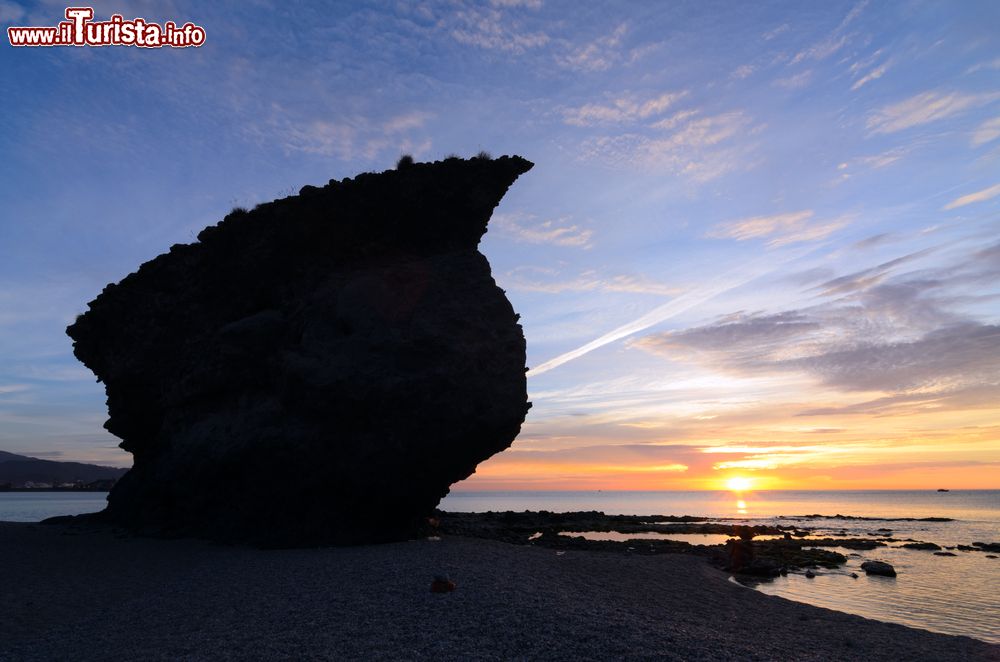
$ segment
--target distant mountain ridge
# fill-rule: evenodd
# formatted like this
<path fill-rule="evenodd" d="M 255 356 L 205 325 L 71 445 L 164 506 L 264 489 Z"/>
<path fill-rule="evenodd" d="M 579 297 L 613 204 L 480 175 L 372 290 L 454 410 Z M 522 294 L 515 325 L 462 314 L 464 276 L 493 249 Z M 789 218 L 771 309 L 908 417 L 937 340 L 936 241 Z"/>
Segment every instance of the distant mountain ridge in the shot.
<path fill-rule="evenodd" d="M 41 459 L 0 451 L 0 483 L 9 483 L 16 487 L 27 482 L 57 484 L 81 482 L 88 483 L 99 480 L 117 480 L 129 469 L 118 468 L 75 462 L 65 462 Z"/>

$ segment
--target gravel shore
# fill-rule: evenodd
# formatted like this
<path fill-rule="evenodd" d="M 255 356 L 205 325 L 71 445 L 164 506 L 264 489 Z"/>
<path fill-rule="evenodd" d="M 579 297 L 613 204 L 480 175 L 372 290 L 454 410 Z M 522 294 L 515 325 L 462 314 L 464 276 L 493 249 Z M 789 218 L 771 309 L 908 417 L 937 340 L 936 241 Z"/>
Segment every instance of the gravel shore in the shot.
<path fill-rule="evenodd" d="M 599 552 L 557 551 L 461 537 L 349 548 L 261 550 L 188 540 L 159 540 L 116 536 L 112 531 L 84 531 L 62 526 L 0 522 L 0 660 L 220 659 L 510 659 L 817 660 L 1000 660 L 1000 646 L 888 624 L 788 601 L 736 585 L 701 559 L 684 555 L 634 556 Z M 452 593 L 430 593 L 431 580 L 444 573 L 458 585 Z"/>

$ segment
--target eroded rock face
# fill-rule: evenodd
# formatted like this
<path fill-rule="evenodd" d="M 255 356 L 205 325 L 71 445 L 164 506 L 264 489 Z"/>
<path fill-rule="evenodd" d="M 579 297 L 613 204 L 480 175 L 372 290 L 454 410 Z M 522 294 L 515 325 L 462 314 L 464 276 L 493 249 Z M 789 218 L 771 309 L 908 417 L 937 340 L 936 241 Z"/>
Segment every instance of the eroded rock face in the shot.
<path fill-rule="evenodd" d="M 520 156 L 420 164 L 303 189 L 298 195 L 234 213 L 198 234 L 199 243 L 175 246 L 117 284 L 108 285 L 69 329 L 76 356 L 106 384 L 110 417 L 104 427 L 123 440 L 121 447 L 134 454 L 134 467 L 111 492 L 105 518 L 133 528 L 264 544 L 355 543 L 398 539 L 412 534 L 454 483 L 471 475 L 478 463 L 511 445 L 527 412 L 524 336 L 516 315 L 477 248 L 493 210 L 514 180 L 533 166 Z"/>

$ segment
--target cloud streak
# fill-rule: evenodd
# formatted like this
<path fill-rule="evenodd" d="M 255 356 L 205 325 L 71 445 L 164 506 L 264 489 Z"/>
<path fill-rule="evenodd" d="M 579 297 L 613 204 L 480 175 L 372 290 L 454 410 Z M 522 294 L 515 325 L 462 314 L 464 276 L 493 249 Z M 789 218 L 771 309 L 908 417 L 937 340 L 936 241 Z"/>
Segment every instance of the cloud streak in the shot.
<path fill-rule="evenodd" d="M 604 71 L 611 68 L 615 64 L 622 61 L 624 57 L 620 49 L 624 38 L 628 31 L 628 23 L 621 23 L 609 34 L 599 38 L 583 46 L 564 56 L 557 57 L 557 61 L 563 66 L 572 69 L 584 71 Z"/>
<path fill-rule="evenodd" d="M 535 10 L 541 6 L 541 2 L 496 2 L 492 8 L 466 8 L 459 11 L 454 15 L 455 26 L 450 31 L 451 37 L 459 43 L 487 50 L 492 50 L 521 55 L 528 51 L 541 48 L 551 42 L 551 37 L 544 31 L 527 31 L 522 28 L 520 22 L 502 10 L 523 7 Z"/>
<path fill-rule="evenodd" d="M 707 236 L 711 238 L 745 241 L 753 239 L 770 238 L 767 245 L 773 248 L 795 243 L 824 239 L 850 222 L 850 217 L 843 217 L 814 225 L 806 222 L 814 216 L 813 210 L 801 210 L 801 211 L 775 215 L 750 217 L 722 224 L 713 229 Z"/>
<path fill-rule="evenodd" d="M 996 184 L 976 192 L 957 198 L 944 206 L 942 210 L 951 210 L 972 204 L 989 200 L 1000 195 L 1000 184 Z"/>
<path fill-rule="evenodd" d="M 570 125 L 584 127 L 606 124 L 616 124 L 634 122 L 662 114 L 678 101 L 687 95 L 686 90 L 676 92 L 666 92 L 644 100 L 632 95 L 626 95 L 614 99 L 609 103 L 603 104 L 591 103 L 575 108 L 565 109 L 563 113 L 565 123 Z"/>
<path fill-rule="evenodd" d="M 778 269 L 787 262 L 800 257 L 801 251 L 788 256 L 783 260 L 774 260 L 769 256 L 761 258 L 731 270 L 699 287 L 685 293 L 630 322 L 614 329 L 585 344 L 542 363 L 528 372 L 528 378 L 535 377 L 583 356 L 606 345 L 628 337 L 694 308 L 710 300 L 723 293 L 746 284 Z"/>
<path fill-rule="evenodd" d="M 594 270 L 588 270 L 582 273 L 578 277 L 567 280 L 542 280 L 525 276 L 526 272 L 554 273 L 554 270 L 521 268 L 509 274 L 510 280 L 503 285 L 517 290 L 542 292 L 554 294 L 565 292 L 591 292 L 595 291 L 621 293 L 646 294 L 660 296 L 676 296 L 682 289 L 652 279 L 647 277 L 621 274 L 610 276 L 605 276 Z"/>
<path fill-rule="evenodd" d="M 491 221 L 492 226 L 504 234 L 520 242 L 568 247 L 591 248 L 592 244 L 593 231 L 568 222 L 568 217 L 536 223 L 532 217 L 522 215 L 498 214 Z"/>
<path fill-rule="evenodd" d="M 892 133 L 942 120 L 972 108 L 986 104 L 998 98 L 998 94 L 962 94 L 957 92 L 927 91 L 896 103 L 885 106 L 870 115 L 865 126 L 873 133 Z"/>
<path fill-rule="evenodd" d="M 710 181 L 745 165 L 752 146 L 738 143 L 737 138 L 742 134 L 754 134 L 754 129 L 750 125 L 750 120 L 743 112 L 735 111 L 709 116 L 702 116 L 694 109 L 680 112 L 651 124 L 649 128 L 658 130 L 652 133 L 633 132 L 600 136 L 586 140 L 580 147 L 583 158 L 605 161 L 613 165 L 621 165 L 633 168 L 664 170 L 700 183 Z"/>
<path fill-rule="evenodd" d="M 881 392 L 888 397 L 857 406 L 861 412 L 901 406 L 967 407 L 984 393 L 994 393 L 1000 386 L 1000 325 L 985 323 L 954 310 L 965 298 L 951 293 L 973 279 L 997 272 L 996 255 L 992 247 L 969 254 L 954 265 L 941 266 L 937 271 L 911 272 L 889 280 L 890 271 L 931 253 L 923 250 L 822 284 L 823 296 L 837 299 L 808 308 L 769 314 L 735 314 L 708 325 L 646 336 L 632 345 L 673 360 L 690 361 L 719 372 L 744 377 L 786 373 L 809 375 L 821 384 L 841 392 Z"/>
<path fill-rule="evenodd" d="M 1000 117 L 995 117 L 984 122 L 976 129 L 971 142 L 973 147 L 977 147 L 1000 138 Z"/>

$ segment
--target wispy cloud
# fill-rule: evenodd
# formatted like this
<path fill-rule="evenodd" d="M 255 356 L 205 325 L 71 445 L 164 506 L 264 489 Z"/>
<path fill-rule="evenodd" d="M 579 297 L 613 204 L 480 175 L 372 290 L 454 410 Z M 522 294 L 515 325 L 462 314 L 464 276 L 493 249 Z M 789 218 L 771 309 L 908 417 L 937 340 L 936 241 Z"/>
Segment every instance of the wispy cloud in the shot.
<path fill-rule="evenodd" d="M 868 83 L 880 78 L 885 74 L 889 67 L 889 63 L 887 63 L 875 68 L 859 79 L 852 85 L 851 90 L 856 91 Z"/>
<path fill-rule="evenodd" d="M 568 217 L 547 220 L 539 222 L 534 216 L 522 214 L 496 214 L 490 224 L 505 235 L 521 242 L 569 247 L 592 248 L 593 231 L 571 223 Z"/>
<path fill-rule="evenodd" d="M 867 6 L 869 4 L 869 0 L 863 0 L 857 3 L 847 14 L 838 27 L 838 31 L 845 28 L 859 16 Z"/>
<path fill-rule="evenodd" d="M 851 245 L 852 248 L 862 250 L 890 243 L 896 238 L 892 233 L 880 233 L 856 242 Z"/>
<path fill-rule="evenodd" d="M 752 239 L 769 238 L 768 245 L 772 247 L 778 247 L 789 244 L 822 239 L 848 224 L 851 219 L 846 216 L 821 223 L 807 223 L 814 215 L 813 210 L 801 210 L 801 211 L 775 215 L 750 217 L 721 224 L 708 233 L 707 237 L 743 241 Z"/>
<path fill-rule="evenodd" d="M 845 29 L 860 15 L 868 4 L 868 0 L 864 0 L 854 6 L 835 29 L 826 37 L 820 41 L 796 54 L 789 64 L 796 64 L 807 59 L 822 60 L 834 54 L 849 42 L 850 36 L 844 33 Z"/>
<path fill-rule="evenodd" d="M 430 115 L 422 112 L 411 112 L 390 117 L 381 122 L 373 122 L 368 118 L 356 116 L 333 120 L 297 117 L 298 113 L 276 106 L 272 109 L 274 114 L 269 123 L 269 138 L 277 137 L 285 151 L 334 156 L 347 160 L 360 159 L 370 160 L 385 151 L 408 152 L 418 156 L 429 151 L 431 139 L 413 135 L 414 131 L 423 127 Z"/>
<path fill-rule="evenodd" d="M 23 7 L 8 0 L 0 0 L 0 23 L 7 25 L 13 24 L 21 19 L 26 13 Z"/>
<path fill-rule="evenodd" d="M 502 10 L 521 7 L 535 9 L 541 6 L 541 2 L 503 2 L 493 3 L 493 8 L 465 8 L 454 15 L 455 26 L 450 30 L 450 35 L 459 43 L 484 49 L 500 51 L 520 55 L 530 50 L 543 47 L 552 40 L 545 31 L 528 31 L 523 29 L 521 22 Z"/>
<path fill-rule="evenodd" d="M 749 120 L 742 112 L 731 112 L 707 117 L 703 117 L 689 121 L 669 138 L 669 143 L 699 148 L 714 146 L 736 135 L 749 124 Z M 667 128 L 665 124 L 661 124 L 656 128 Z M 681 120 L 686 119 L 689 115 L 680 117 Z"/>
<path fill-rule="evenodd" d="M 505 7 L 509 8 L 514 7 L 525 7 L 533 9 L 540 9 L 542 5 L 542 0 L 490 0 L 490 4 L 495 7 Z"/>
<path fill-rule="evenodd" d="M 683 291 L 679 288 L 641 275 L 605 275 L 595 270 L 587 270 L 570 279 L 560 278 L 556 270 L 533 268 L 520 268 L 508 274 L 503 286 L 518 290 L 552 293 L 571 292 L 590 292 L 594 291 L 620 293 L 646 294 L 660 296 L 675 296 Z"/>
<path fill-rule="evenodd" d="M 745 79 L 752 75 L 756 69 L 755 65 L 746 64 L 742 64 L 735 69 L 730 75 L 731 78 L 740 79 Z"/>
<path fill-rule="evenodd" d="M 971 204 L 988 200 L 1000 195 L 1000 183 L 976 192 L 957 198 L 944 206 L 942 210 L 950 210 L 962 207 Z"/>
<path fill-rule="evenodd" d="M 884 281 L 899 266 L 916 261 L 933 253 L 936 249 L 932 248 L 914 252 L 885 262 L 872 267 L 863 269 L 825 281 L 817 287 L 821 292 L 821 296 L 838 296 L 868 289 Z M 856 247 L 864 247 L 871 244 L 873 239 L 881 239 L 881 236 L 860 242 Z"/>
<path fill-rule="evenodd" d="M 809 84 L 813 74 L 812 70 L 806 70 L 804 71 L 789 77 L 775 80 L 772 83 L 773 86 L 789 89 L 794 89 L 801 88 Z"/>
<path fill-rule="evenodd" d="M 861 157 L 857 160 L 865 166 L 876 169 L 883 168 L 897 162 L 907 154 L 908 150 L 904 148 L 895 148 L 876 155 Z"/>
<path fill-rule="evenodd" d="M 990 61 L 983 62 L 970 67 L 967 71 L 969 74 L 984 70 L 1000 70 L 1000 58 L 997 58 Z"/>
<path fill-rule="evenodd" d="M 856 165 L 865 169 L 874 170 L 884 168 L 901 161 L 909 152 L 911 148 L 905 147 L 891 149 L 881 153 L 867 156 L 858 157 L 838 164 L 837 169 L 839 173 L 832 183 L 838 184 L 852 178 L 855 174 Z"/>
<path fill-rule="evenodd" d="M 991 102 L 1000 96 L 996 94 L 963 94 L 955 92 L 928 91 L 914 96 L 900 102 L 886 106 L 871 114 L 867 121 L 867 128 L 874 133 L 892 133 L 947 118 L 972 108 Z"/>
<path fill-rule="evenodd" d="M 791 64 L 797 64 L 807 59 L 822 60 L 832 55 L 843 47 L 847 42 L 849 38 L 845 35 L 836 34 L 831 36 L 808 48 L 796 54 L 791 60 Z"/>
<path fill-rule="evenodd" d="M 1000 117 L 996 117 L 985 121 L 977 128 L 972 138 L 972 145 L 976 147 L 1000 138 Z"/>
<path fill-rule="evenodd" d="M 755 128 L 750 126 L 750 120 L 744 113 L 737 111 L 711 116 L 700 116 L 694 111 L 683 111 L 675 115 L 654 123 L 649 128 L 670 132 L 665 135 L 659 133 L 650 135 L 634 132 L 592 138 L 584 142 L 580 150 L 583 157 L 631 167 L 660 169 L 683 176 L 695 182 L 705 182 L 747 165 L 751 146 L 736 143 L 735 138 L 742 135 L 753 135 Z"/>
<path fill-rule="evenodd" d="M 845 391 L 881 391 L 891 393 L 948 393 L 961 385 L 988 384 L 1000 368 L 1000 327 L 970 322 L 943 326 L 912 339 L 896 339 L 895 334 L 913 334 L 910 330 L 885 325 L 886 318 L 881 318 L 881 326 L 860 323 L 854 317 L 863 312 L 871 320 L 871 313 L 854 306 L 830 310 L 792 311 L 770 316 L 752 316 L 735 321 L 645 337 L 633 345 L 675 360 L 684 357 L 736 375 L 761 375 L 770 372 L 802 372 L 813 375 L 826 385 Z M 906 303 L 919 304 L 915 299 Z"/>
<path fill-rule="evenodd" d="M 729 238 L 741 241 L 756 238 L 766 237 L 787 229 L 798 227 L 815 214 L 812 210 L 801 210 L 803 211 L 767 216 L 761 216 L 751 217 L 730 222 L 718 226 L 707 235 L 712 238 Z"/>
<path fill-rule="evenodd" d="M 687 120 L 699 114 L 699 111 L 695 109 L 680 111 L 670 116 L 654 122 L 651 127 L 656 129 L 669 130 L 674 129 Z"/>
<path fill-rule="evenodd" d="M 786 23 L 787 24 L 782 24 L 775 28 L 767 32 L 762 35 L 762 40 L 769 41 L 784 33 L 788 32 L 790 30 L 790 26 Z"/>
<path fill-rule="evenodd" d="M 610 33 L 574 50 L 569 54 L 557 57 L 557 62 L 567 68 L 586 71 L 604 71 L 625 59 L 622 49 L 623 40 L 628 31 L 628 23 L 621 23 Z"/>
<path fill-rule="evenodd" d="M 872 53 L 853 62 L 849 68 L 849 73 L 856 78 L 861 75 L 861 72 L 872 67 L 876 62 L 880 60 L 884 52 L 884 49 L 880 48 Z"/>
<path fill-rule="evenodd" d="M 953 398 L 960 392 L 966 394 L 950 403 L 957 407 L 973 406 L 983 389 L 997 390 L 996 375 L 1000 373 L 1000 326 L 980 322 L 960 312 L 970 274 L 997 274 L 996 256 L 983 251 L 953 257 L 955 264 L 944 264 L 935 271 L 905 272 L 889 280 L 890 272 L 929 253 L 922 250 L 823 284 L 822 296 L 831 300 L 808 308 L 771 313 L 738 313 L 726 316 L 712 324 L 646 336 L 632 344 L 674 360 L 684 359 L 735 376 L 761 376 L 770 373 L 799 373 L 811 376 L 823 384 L 843 392 L 868 391 L 917 397 L 928 400 Z"/>
<path fill-rule="evenodd" d="M 964 411 L 979 409 L 994 409 L 1000 398 L 1000 387 L 987 385 L 919 392 L 904 392 L 848 404 L 804 409 L 795 415 L 804 417 L 819 416 L 862 415 L 871 415 L 883 418 L 889 416 L 901 416 L 906 417 L 934 412 L 938 413 L 957 410 Z"/>
<path fill-rule="evenodd" d="M 687 95 L 686 90 L 676 92 L 666 92 L 651 98 L 641 99 L 633 95 L 627 95 L 619 97 L 606 104 L 591 103 L 575 108 L 563 110 L 564 121 L 568 124 L 578 126 L 592 126 L 602 124 L 616 124 L 633 122 L 662 114 L 678 101 Z"/>

